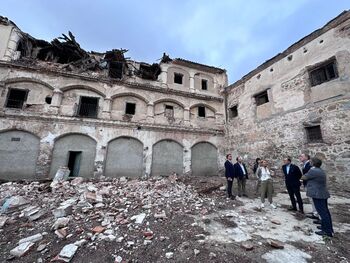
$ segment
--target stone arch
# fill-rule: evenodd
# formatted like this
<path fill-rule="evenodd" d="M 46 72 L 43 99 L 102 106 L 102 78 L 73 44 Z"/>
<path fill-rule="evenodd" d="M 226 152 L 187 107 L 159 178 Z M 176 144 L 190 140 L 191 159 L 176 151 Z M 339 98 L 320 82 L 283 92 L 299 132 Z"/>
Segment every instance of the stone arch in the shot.
<path fill-rule="evenodd" d="M 121 136 L 108 141 L 106 160 L 105 165 L 105 176 L 112 177 L 120 177 L 124 176 L 129 177 L 138 177 L 142 176 L 143 170 L 143 143 L 139 140 L 133 137 L 125 136 Z"/>
<path fill-rule="evenodd" d="M 66 86 L 59 89 L 64 92 L 74 89 L 79 89 L 88 90 L 96 93 L 102 97 L 104 98 L 106 97 L 105 92 L 105 90 L 101 91 L 99 89 L 86 85 L 70 85 Z"/>
<path fill-rule="evenodd" d="M 182 103 L 174 99 L 170 99 L 164 98 L 158 100 L 154 102 L 154 117 L 155 123 L 172 124 L 179 124 L 183 123 L 184 117 L 184 113 L 185 105 Z"/>
<path fill-rule="evenodd" d="M 94 165 L 96 150 L 96 140 L 85 134 L 77 133 L 67 133 L 69 134 L 64 134 L 56 138 L 55 140 L 50 171 L 50 176 L 53 177 L 57 171 L 61 166 L 68 166 L 71 171 L 71 176 L 93 177 Z"/>
<path fill-rule="evenodd" d="M 204 140 L 193 145 L 191 149 L 191 159 L 192 175 L 195 176 L 208 176 L 217 175 L 218 171 L 218 158 L 217 147 L 213 144 Z"/>
<path fill-rule="evenodd" d="M 30 105 L 31 109 L 27 109 L 33 112 L 40 112 L 45 111 L 45 106 L 49 106 L 46 100 L 47 97 L 52 98 L 54 89 L 54 87 L 44 81 L 33 78 L 20 77 L 18 78 L 13 78 L 5 80 L 5 85 L 7 89 L 7 96 L 3 97 L 2 100 L 7 100 L 11 88 L 12 89 L 27 90 L 28 92 L 26 98 L 23 103 L 24 107 L 21 108 L 26 111 L 26 105 Z"/>
<path fill-rule="evenodd" d="M 21 77 L 17 77 L 19 78 L 13 78 L 7 79 L 4 81 L 5 85 L 11 84 L 14 83 L 19 83 L 26 82 L 39 84 L 44 86 L 48 88 L 53 91 L 54 89 L 54 87 L 47 83 L 41 80 L 33 78 Z"/>
<path fill-rule="evenodd" d="M 194 104 L 190 106 L 190 110 L 194 108 L 199 106 L 203 106 L 209 109 L 215 113 L 218 111 L 213 107 L 207 104 L 203 103 L 197 103 L 195 104 Z"/>
<path fill-rule="evenodd" d="M 141 95 L 131 92 L 122 92 L 124 93 L 115 94 L 111 96 L 112 100 L 111 111 L 111 115 L 112 119 L 116 119 L 123 120 L 125 116 L 127 118 L 124 120 L 141 121 L 146 120 L 147 116 L 147 109 L 149 101 L 149 100 L 144 97 Z M 133 104 L 135 104 L 134 109 L 134 114 L 128 115 L 126 113 L 126 108 L 128 103 Z"/>
<path fill-rule="evenodd" d="M 151 174 L 154 176 L 164 175 L 168 175 L 173 173 L 182 174 L 183 172 L 183 145 L 176 141 L 171 139 L 164 139 L 159 141 L 153 145 L 152 156 L 152 170 Z"/>
<path fill-rule="evenodd" d="M 63 137 L 70 135 L 83 135 L 90 138 L 91 139 L 97 143 L 97 140 L 93 137 L 91 135 L 79 133 L 80 132 L 67 132 L 69 133 L 64 133 L 54 138 L 54 142 L 55 142 Z"/>
<path fill-rule="evenodd" d="M 174 82 L 174 75 L 175 73 L 179 73 L 183 75 L 183 81 L 182 86 L 188 88 L 190 84 L 189 82 L 190 76 L 189 72 L 183 68 L 174 66 L 170 66 L 167 70 L 167 83 L 171 85 L 175 84 L 176 85 Z"/>
<path fill-rule="evenodd" d="M 0 132 L 0 178 L 7 180 L 30 179 L 34 179 L 35 177 L 36 165 L 40 149 L 40 140 L 38 136 L 28 131 L 22 130 L 16 130 L 12 129 L 10 130 L 4 130 Z"/>
<path fill-rule="evenodd" d="M 148 100 L 144 97 L 138 94 L 131 92 L 122 92 L 124 93 L 120 93 L 112 95 L 111 98 L 113 101 L 116 98 L 129 96 L 138 98 L 139 99 L 143 101 L 147 104 L 149 103 L 149 100 Z"/>
<path fill-rule="evenodd" d="M 167 102 L 171 102 L 178 105 L 179 106 L 184 109 L 185 107 L 185 105 L 177 100 L 169 98 L 162 98 L 164 99 L 159 99 L 155 101 L 154 102 L 153 104 L 155 105 L 161 103 Z"/>
<path fill-rule="evenodd" d="M 207 91 L 213 91 L 214 87 L 214 79 L 211 75 L 204 73 L 200 72 L 196 72 L 194 75 L 194 88 L 198 90 L 202 90 L 202 82 L 201 84 L 202 79 L 206 80 L 207 82 Z"/>

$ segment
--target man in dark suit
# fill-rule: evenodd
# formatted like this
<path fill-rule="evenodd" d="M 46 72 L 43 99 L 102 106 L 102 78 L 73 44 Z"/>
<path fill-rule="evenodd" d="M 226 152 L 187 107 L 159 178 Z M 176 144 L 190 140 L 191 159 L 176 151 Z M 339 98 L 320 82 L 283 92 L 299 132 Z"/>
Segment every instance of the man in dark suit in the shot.
<path fill-rule="evenodd" d="M 300 192 L 300 185 L 301 187 L 300 178 L 303 176 L 299 167 L 291 163 L 291 157 L 290 159 L 289 157 L 284 159 L 284 164 L 282 167 L 283 172 L 285 176 L 285 181 L 287 190 L 290 197 L 291 202 L 292 206 L 289 210 L 297 211 L 297 209 L 295 197 L 296 197 L 300 212 L 304 214 L 303 205 L 303 204 Z"/>
<path fill-rule="evenodd" d="M 311 155 L 307 154 L 304 153 L 300 155 L 300 158 L 299 158 L 302 163 L 302 171 L 303 175 L 307 173 L 310 169 L 312 167 L 310 161 L 310 156 Z M 305 184 L 306 186 L 306 183 Z"/>
<path fill-rule="evenodd" d="M 225 167 L 225 176 L 227 180 L 227 190 L 228 198 L 232 199 L 233 201 L 235 198 L 235 197 L 232 193 L 232 188 L 234 176 L 233 171 L 232 156 L 231 154 L 227 154 L 226 156 L 226 160 L 224 165 Z"/>
<path fill-rule="evenodd" d="M 237 178 L 238 190 L 238 195 L 240 198 L 243 193 L 243 196 L 247 197 L 246 191 L 245 186 L 246 188 L 246 179 L 248 179 L 248 173 L 245 164 L 242 162 L 243 160 L 241 156 L 239 156 L 236 158 L 237 162 L 233 165 L 233 173 L 235 178 Z"/>

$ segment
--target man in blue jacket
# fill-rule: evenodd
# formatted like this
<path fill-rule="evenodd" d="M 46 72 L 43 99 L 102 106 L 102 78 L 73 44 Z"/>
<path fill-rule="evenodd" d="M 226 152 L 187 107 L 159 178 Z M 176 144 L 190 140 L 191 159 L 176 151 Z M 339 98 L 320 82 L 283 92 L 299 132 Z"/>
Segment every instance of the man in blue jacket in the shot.
<path fill-rule="evenodd" d="M 227 154 L 226 156 L 226 160 L 224 165 L 225 167 L 225 176 L 227 180 L 227 190 L 228 198 L 232 199 L 233 201 L 235 198 L 235 197 L 232 193 L 232 188 L 234 176 L 233 171 L 232 156 L 231 154 Z"/>
<path fill-rule="evenodd" d="M 237 162 L 233 165 L 233 173 L 235 178 L 237 178 L 238 190 L 238 195 L 240 198 L 243 193 L 243 196 L 247 197 L 246 190 L 246 179 L 248 179 L 248 172 L 241 156 L 239 156 L 236 158 Z"/>
<path fill-rule="evenodd" d="M 284 164 L 282 167 L 283 172 L 285 176 L 285 181 L 287 190 L 290 197 L 291 202 L 292 206 L 289 210 L 297 211 L 297 209 L 295 197 L 296 197 L 300 213 L 304 213 L 303 207 L 303 203 L 300 192 L 300 187 L 301 185 L 300 180 L 302 176 L 302 175 L 301 171 L 299 167 L 291 163 L 291 157 L 290 159 L 289 157 L 284 159 Z"/>

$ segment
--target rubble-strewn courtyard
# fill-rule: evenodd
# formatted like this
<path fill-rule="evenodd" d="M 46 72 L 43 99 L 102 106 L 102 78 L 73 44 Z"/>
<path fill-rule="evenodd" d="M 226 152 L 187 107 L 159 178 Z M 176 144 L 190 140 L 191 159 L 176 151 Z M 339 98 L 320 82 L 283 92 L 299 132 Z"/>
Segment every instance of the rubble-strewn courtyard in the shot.
<path fill-rule="evenodd" d="M 173 176 L 152 178 L 147 180 L 122 178 L 116 179 L 87 180 L 80 177 L 50 186 L 51 182 L 9 182 L 0 185 L 1 214 L 0 219 L 0 262 L 25 262 L 241 262 L 345 262 L 349 261 L 350 202 L 346 192 L 334 191 L 330 200 L 330 208 L 333 218 L 336 233 L 334 238 L 325 240 L 315 234 L 316 227 L 311 220 L 300 214 L 287 211 L 289 199 L 281 180 L 275 180 L 275 188 L 277 209 L 267 208 L 259 209 L 260 200 L 253 194 L 256 180 L 248 180 L 249 198 L 225 199 L 225 178 L 215 177 L 204 178 Z M 308 213 L 311 209 L 304 194 L 305 209 Z"/>

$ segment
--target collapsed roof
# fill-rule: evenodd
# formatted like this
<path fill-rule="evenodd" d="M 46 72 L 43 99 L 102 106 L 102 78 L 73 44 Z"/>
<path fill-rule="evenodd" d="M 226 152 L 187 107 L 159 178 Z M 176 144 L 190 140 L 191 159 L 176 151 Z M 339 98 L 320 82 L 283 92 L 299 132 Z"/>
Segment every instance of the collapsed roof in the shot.
<path fill-rule="evenodd" d="M 17 46 L 17 51 L 13 58 L 19 63 L 32 64 L 40 64 L 40 62 L 47 62 L 53 67 L 69 71 L 75 71 L 79 73 L 84 73 L 93 74 L 93 72 L 105 74 L 114 79 L 121 79 L 125 76 L 136 76 L 148 80 L 157 80 L 161 70 L 160 64 L 165 63 L 172 63 L 193 68 L 211 73 L 224 73 L 225 70 L 178 58 L 172 60 L 165 52 L 158 63 L 149 64 L 144 62 L 139 63 L 126 58 L 125 55 L 128 51 L 127 49 L 114 49 L 101 53 L 92 51 L 90 52 L 85 51 L 76 40 L 75 36 L 69 31 L 67 35 L 63 34 L 49 42 L 45 40 L 37 39 L 24 32 L 20 31 L 20 39 Z M 0 24 L 7 26 L 11 25 L 18 28 L 12 21 L 5 17 L 0 16 Z"/>

